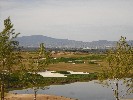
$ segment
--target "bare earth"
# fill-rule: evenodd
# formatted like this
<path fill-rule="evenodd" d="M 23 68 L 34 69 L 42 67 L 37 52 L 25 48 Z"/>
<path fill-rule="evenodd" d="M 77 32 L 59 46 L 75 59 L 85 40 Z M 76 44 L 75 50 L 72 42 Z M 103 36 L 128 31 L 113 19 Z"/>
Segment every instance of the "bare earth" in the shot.
<path fill-rule="evenodd" d="M 33 94 L 8 94 L 5 98 L 5 100 L 33 100 L 34 96 Z M 75 99 L 69 98 L 60 96 L 48 95 L 42 94 L 38 94 L 37 96 L 37 100 L 77 100 Z"/>
<path fill-rule="evenodd" d="M 6 95 L 5 100 L 34 100 L 34 95 L 32 94 L 7 94 L 7 97 Z M 37 100 L 77 100 L 79 99 L 74 99 L 61 96 L 50 95 L 44 94 L 38 94 L 37 96 Z M 122 100 L 133 100 L 133 99 L 119 99 Z"/>

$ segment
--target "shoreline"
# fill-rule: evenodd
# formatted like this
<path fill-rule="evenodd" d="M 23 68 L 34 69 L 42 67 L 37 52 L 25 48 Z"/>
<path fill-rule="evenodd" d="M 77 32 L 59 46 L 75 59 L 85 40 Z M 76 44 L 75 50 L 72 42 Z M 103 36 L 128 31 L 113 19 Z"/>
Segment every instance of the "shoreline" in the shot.
<path fill-rule="evenodd" d="M 8 100 L 33 100 L 34 96 L 34 94 L 6 94 L 5 99 Z M 77 100 L 79 99 L 75 99 L 62 96 L 51 95 L 45 94 L 37 94 L 37 100 Z"/>

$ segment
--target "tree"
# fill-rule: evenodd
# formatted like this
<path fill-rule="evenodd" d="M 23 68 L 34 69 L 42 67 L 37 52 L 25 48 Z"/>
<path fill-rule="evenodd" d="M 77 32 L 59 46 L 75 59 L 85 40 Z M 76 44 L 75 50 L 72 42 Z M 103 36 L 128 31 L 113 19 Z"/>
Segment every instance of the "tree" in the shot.
<path fill-rule="evenodd" d="M 15 64 L 16 66 L 20 61 L 19 52 L 16 50 L 15 52 L 16 47 L 17 49 L 19 44 L 15 39 L 19 34 L 20 33 L 15 33 L 13 27 L 13 23 L 12 25 L 11 21 L 9 17 L 5 20 L 4 21 L 4 28 L 2 32 L 0 32 L 0 80 L 1 84 L 0 82 L 1 86 L 1 100 L 4 100 L 4 87 L 8 78 L 5 76 L 10 76 L 10 72 L 11 74 L 16 68 Z"/>
<path fill-rule="evenodd" d="M 39 83 L 38 85 L 37 80 L 38 80 L 36 76 L 37 76 L 39 71 L 44 71 L 46 67 L 46 65 L 47 67 L 50 62 L 50 55 L 51 57 L 50 52 L 47 52 L 44 46 L 44 43 L 42 43 L 41 42 L 40 47 L 37 53 L 38 56 L 36 58 L 32 58 L 30 61 L 29 69 L 30 67 L 29 71 L 33 74 L 35 74 L 35 78 L 33 75 L 34 79 L 33 81 L 32 79 L 32 84 L 30 85 L 33 85 L 34 93 L 34 100 L 36 100 L 37 92 Z M 43 89 L 45 89 L 44 87 Z"/>
<path fill-rule="evenodd" d="M 101 80 L 101 81 L 106 83 L 106 85 L 111 86 L 112 89 L 114 93 L 114 95 L 116 99 L 117 100 L 121 100 L 119 99 L 123 97 L 127 94 L 128 91 L 128 94 L 131 89 L 131 87 L 128 87 L 125 91 L 126 93 L 122 94 L 122 95 L 121 97 L 120 93 L 124 92 L 122 89 L 120 92 L 119 87 L 119 85 L 122 85 L 121 81 L 123 78 L 123 84 L 127 83 L 126 86 L 130 86 L 128 85 L 131 84 L 131 81 L 133 77 L 131 76 L 133 73 L 133 50 L 131 46 L 126 42 L 126 38 L 125 37 L 121 37 L 121 39 L 117 43 L 116 47 L 112 49 L 107 53 L 107 57 L 106 62 L 107 60 L 108 64 L 107 66 L 102 66 L 102 71 L 99 75 L 99 80 Z M 102 81 L 106 79 L 107 79 L 109 80 L 107 81 Z M 115 83 L 115 86 L 112 85 Z M 113 82 L 113 83 L 111 82 L 112 80 Z"/>

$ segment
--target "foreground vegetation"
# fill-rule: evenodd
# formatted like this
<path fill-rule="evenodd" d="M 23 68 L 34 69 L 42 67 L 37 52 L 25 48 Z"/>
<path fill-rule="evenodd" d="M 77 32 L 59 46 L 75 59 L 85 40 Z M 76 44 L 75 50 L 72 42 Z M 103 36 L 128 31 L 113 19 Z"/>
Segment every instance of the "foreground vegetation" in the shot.
<path fill-rule="evenodd" d="M 20 80 L 21 73 L 19 72 L 17 73 L 15 73 L 10 75 L 10 79 L 7 79 L 11 82 L 10 83 L 6 85 L 6 90 L 8 91 L 10 90 L 20 88 L 18 89 L 23 88 L 27 88 L 31 87 L 31 89 L 33 85 L 30 84 L 35 83 L 37 84 L 33 87 L 43 87 L 51 85 L 60 84 L 67 84 L 69 83 L 82 81 L 82 82 L 86 81 L 90 81 L 96 79 L 97 79 L 97 73 L 83 74 L 84 75 L 76 74 L 66 74 L 67 77 L 44 77 L 40 75 L 37 74 L 37 75 L 30 73 L 25 73 L 21 78 Z M 9 77 L 8 75 L 7 77 Z"/>
<path fill-rule="evenodd" d="M 107 55 L 106 62 L 107 60 L 108 64 L 107 66 L 102 66 L 102 70 L 99 75 L 99 78 L 103 83 L 104 84 L 108 86 L 111 86 L 113 93 L 114 91 L 114 98 L 115 96 L 116 100 L 119 100 L 128 94 L 133 93 L 133 88 L 132 90 L 133 84 L 133 48 L 126 42 L 126 38 L 121 36 L 121 38 L 117 43 L 116 47 L 110 50 L 109 51 Z M 128 89 L 120 89 L 119 86 L 123 84 L 126 84 L 127 88 Z M 124 80 L 123 83 L 120 83 L 121 80 Z M 105 81 L 105 79 L 108 79 L 108 81 Z M 113 82 L 113 83 L 111 82 L 112 80 Z"/>

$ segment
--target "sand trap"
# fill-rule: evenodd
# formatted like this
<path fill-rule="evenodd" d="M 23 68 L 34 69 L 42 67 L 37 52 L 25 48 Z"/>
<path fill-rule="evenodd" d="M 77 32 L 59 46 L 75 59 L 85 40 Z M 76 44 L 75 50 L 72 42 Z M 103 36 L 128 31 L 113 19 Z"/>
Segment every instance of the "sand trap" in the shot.
<path fill-rule="evenodd" d="M 46 71 L 44 72 L 38 72 L 38 74 L 42 75 L 44 77 L 68 77 L 63 75 L 65 74 L 55 73 L 51 73 L 56 71 Z"/>
<path fill-rule="evenodd" d="M 38 74 L 42 75 L 44 77 L 68 77 L 63 74 L 57 73 L 53 73 L 56 71 L 47 71 L 43 72 L 38 72 Z M 88 74 L 90 73 L 79 72 L 67 71 L 70 72 L 72 74 Z"/>

